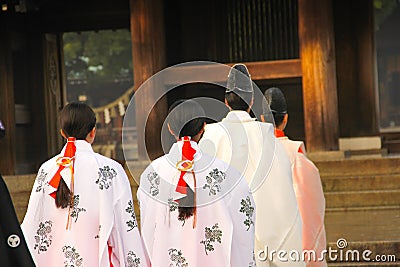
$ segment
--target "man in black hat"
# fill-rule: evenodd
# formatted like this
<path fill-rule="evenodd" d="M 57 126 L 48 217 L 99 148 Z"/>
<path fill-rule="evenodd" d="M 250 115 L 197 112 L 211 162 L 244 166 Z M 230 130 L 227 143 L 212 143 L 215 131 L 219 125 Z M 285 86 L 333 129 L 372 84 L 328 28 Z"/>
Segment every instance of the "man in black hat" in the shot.
<path fill-rule="evenodd" d="M 236 64 L 231 68 L 228 78 L 225 94 L 225 104 L 231 110 L 220 123 L 209 124 L 206 126 L 204 136 L 200 144 L 204 151 L 221 159 L 237 169 L 244 175 L 251 189 L 256 206 L 255 255 L 257 266 L 304 266 L 304 262 L 294 261 L 281 261 L 275 257 L 271 257 L 269 252 L 283 250 L 287 252 L 294 251 L 302 252 L 301 219 L 293 187 L 290 161 L 286 152 L 274 135 L 274 128 L 272 124 L 260 122 L 251 117 L 249 113 L 253 104 L 254 98 L 253 84 L 246 66 L 242 64 Z"/>
<path fill-rule="evenodd" d="M 3 267 L 28 267 L 35 266 L 24 239 L 11 199 L 8 189 L 0 173 L 0 245 L 0 265 Z M 5 133 L 5 128 L 0 120 L 0 139 L 4 137 Z"/>

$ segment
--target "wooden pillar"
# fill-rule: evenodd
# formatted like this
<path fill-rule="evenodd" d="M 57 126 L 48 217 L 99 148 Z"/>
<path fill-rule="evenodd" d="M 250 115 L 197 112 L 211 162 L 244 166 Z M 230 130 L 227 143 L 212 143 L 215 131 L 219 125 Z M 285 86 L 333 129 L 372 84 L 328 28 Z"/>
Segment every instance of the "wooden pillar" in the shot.
<path fill-rule="evenodd" d="M 136 91 L 144 81 L 165 67 L 165 41 L 163 11 L 163 0 L 130 0 L 131 20 L 132 50 L 134 79 L 134 87 Z M 156 93 L 154 90 L 148 90 L 142 94 L 143 98 L 136 102 L 136 127 L 138 130 L 138 147 L 139 159 L 147 159 L 147 154 L 153 159 L 162 155 L 161 142 L 160 136 L 162 124 L 166 116 L 167 110 L 167 102 L 165 96 L 153 107 L 155 101 Z M 149 109 L 153 109 L 147 121 L 144 115 Z M 146 126 L 145 136 L 142 130 Z M 145 139 L 145 147 L 143 144 L 144 137 Z M 156 88 L 160 91 L 164 88 Z"/>
<path fill-rule="evenodd" d="M 1 153 L 0 160 L 0 173 L 3 175 L 11 175 L 15 174 L 16 163 L 15 144 L 15 109 L 14 92 L 12 68 L 11 49 L 9 42 L 10 38 L 7 32 L 0 31 L 0 53 L 0 118 L 5 126 L 6 136 L 0 140 Z"/>
<path fill-rule="evenodd" d="M 59 114 L 63 106 L 62 79 L 60 69 L 60 55 L 59 51 L 60 47 L 60 42 L 58 34 L 44 34 L 43 38 L 44 46 L 44 88 L 46 125 L 47 127 L 47 145 L 48 153 L 51 155 L 58 154 L 65 142 L 60 134 L 60 129 Z"/>
<path fill-rule="evenodd" d="M 374 135 L 378 134 L 377 114 L 375 88 L 374 57 L 375 53 L 374 42 L 373 0 L 337 0 L 333 2 L 334 8 L 335 24 L 335 39 L 337 71 L 338 99 L 340 126 L 340 137 L 352 137 Z"/>
<path fill-rule="evenodd" d="M 305 126 L 306 144 L 309 151 L 326 151 L 338 149 L 338 118 L 337 95 L 335 53 L 332 8 L 332 0 L 299 0 L 299 30 L 300 52 L 302 71 L 304 116 Z"/>

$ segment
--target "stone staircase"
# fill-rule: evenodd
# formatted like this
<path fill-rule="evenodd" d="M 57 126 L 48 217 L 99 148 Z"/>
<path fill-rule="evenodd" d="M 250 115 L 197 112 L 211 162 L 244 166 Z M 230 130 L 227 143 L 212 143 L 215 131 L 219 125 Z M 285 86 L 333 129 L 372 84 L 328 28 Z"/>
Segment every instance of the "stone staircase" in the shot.
<path fill-rule="evenodd" d="M 326 160 L 314 161 L 320 172 L 326 200 L 326 210 L 325 221 L 327 236 L 328 248 L 337 250 L 336 256 L 328 261 L 328 266 L 400 266 L 400 158 L 390 157 L 356 157 L 347 159 Z M 337 246 L 340 238 L 346 240 L 347 245 L 339 250 Z M 368 257 L 371 261 L 363 260 L 362 253 L 368 250 L 372 251 Z M 355 261 L 357 256 L 351 257 L 351 253 L 358 250 L 360 262 Z M 386 258 L 386 262 L 379 262 L 374 258 L 377 254 L 381 259 Z M 343 253 L 340 261 L 339 253 Z M 348 253 L 348 257 L 346 261 L 346 253 Z"/>
<path fill-rule="evenodd" d="M 2 176 L 7 186 L 10 193 L 17 216 L 21 223 L 25 215 L 30 195 L 34 182 L 36 175 L 17 175 L 15 176 Z"/>
<path fill-rule="evenodd" d="M 400 158 L 382 157 L 373 158 L 353 157 L 349 159 L 340 158 L 324 160 L 322 156 L 317 159 L 312 158 L 319 169 L 326 198 L 326 209 L 325 222 L 327 234 L 328 248 L 336 250 L 337 260 L 328 260 L 328 266 L 400 266 Z M 35 178 L 35 175 L 24 175 L 22 176 L 9 176 L 4 178 L 12 195 L 13 202 L 20 222 L 25 214 L 30 192 Z M 375 255 L 396 256 L 396 262 L 365 262 L 345 261 L 347 251 L 358 251 L 362 260 L 362 251 L 369 250 L 373 253 L 368 256 L 372 259 Z M 133 162 L 131 168 L 135 177 L 139 177 L 141 172 L 148 163 L 141 163 Z M 140 216 L 136 198 L 137 184 L 130 175 L 131 186 L 135 203 L 135 210 L 138 218 Z M 347 243 L 346 247 L 338 250 L 337 243 L 338 239 L 345 239 Z M 340 261 L 340 251 L 342 251 L 342 261 Z M 353 259 L 349 253 L 349 260 Z"/>

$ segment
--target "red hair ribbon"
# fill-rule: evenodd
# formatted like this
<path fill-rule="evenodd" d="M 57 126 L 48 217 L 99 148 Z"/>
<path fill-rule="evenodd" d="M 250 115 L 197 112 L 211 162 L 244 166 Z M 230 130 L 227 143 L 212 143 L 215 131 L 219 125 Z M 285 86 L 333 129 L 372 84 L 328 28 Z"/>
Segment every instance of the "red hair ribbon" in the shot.
<path fill-rule="evenodd" d="M 53 177 L 49 182 L 49 185 L 53 187 L 56 191 L 53 192 L 49 194 L 49 195 L 55 199 L 57 190 L 61 179 L 61 174 L 60 174 L 63 169 L 72 165 L 73 168 L 74 159 L 76 151 L 75 140 L 77 140 L 73 137 L 69 137 L 67 140 L 67 145 L 63 157 L 59 157 L 56 161 L 59 166 L 59 167 L 56 173 Z"/>
<path fill-rule="evenodd" d="M 191 145 L 189 137 L 185 136 L 180 140 L 183 140 L 182 155 L 182 159 L 179 163 L 178 161 L 177 167 L 181 172 L 179 180 L 176 188 L 176 192 L 178 192 L 182 194 L 187 194 L 187 184 L 184 180 L 183 178 L 187 171 L 193 170 L 192 169 L 193 165 L 194 155 L 196 151 Z"/>
<path fill-rule="evenodd" d="M 194 210 L 193 228 L 195 228 L 197 220 L 196 197 L 196 179 L 195 174 L 193 170 L 194 161 L 194 157 L 196 150 L 191 146 L 190 137 L 186 136 L 181 139 L 183 141 L 182 152 L 182 160 L 177 163 L 177 169 L 181 172 L 179 180 L 176 188 L 176 192 L 178 192 L 182 194 L 187 195 L 187 189 L 188 185 L 183 178 L 186 173 L 190 171 L 192 173 L 194 181 Z"/>

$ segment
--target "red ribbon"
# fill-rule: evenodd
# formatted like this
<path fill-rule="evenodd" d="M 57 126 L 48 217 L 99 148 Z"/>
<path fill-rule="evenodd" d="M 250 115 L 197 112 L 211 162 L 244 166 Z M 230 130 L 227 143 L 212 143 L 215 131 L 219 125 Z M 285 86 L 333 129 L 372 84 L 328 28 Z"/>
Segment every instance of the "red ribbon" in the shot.
<path fill-rule="evenodd" d="M 193 161 L 196 150 L 191 146 L 190 139 L 187 135 L 180 140 L 183 140 L 182 155 L 182 160 L 186 160 Z M 186 171 L 181 171 L 180 177 L 176 188 L 176 192 L 178 192 L 182 194 L 187 194 L 187 184 L 184 180 L 183 178 L 186 173 Z"/>
<path fill-rule="evenodd" d="M 57 190 L 61 179 L 61 171 L 67 166 L 62 163 L 67 163 L 67 161 L 71 161 L 68 159 L 72 159 L 75 155 L 76 151 L 75 140 L 77 140 L 73 137 L 69 137 L 67 143 L 66 150 L 65 148 L 64 156 L 58 160 L 56 161 L 60 160 L 59 167 L 56 173 L 53 177 L 49 182 L 50 186 L 52 186 L 56 191 L 53 192 L 49 194 L 49 195 L 55 199 Z M 73 164 L 73 161 L 69 163 Z"/>

